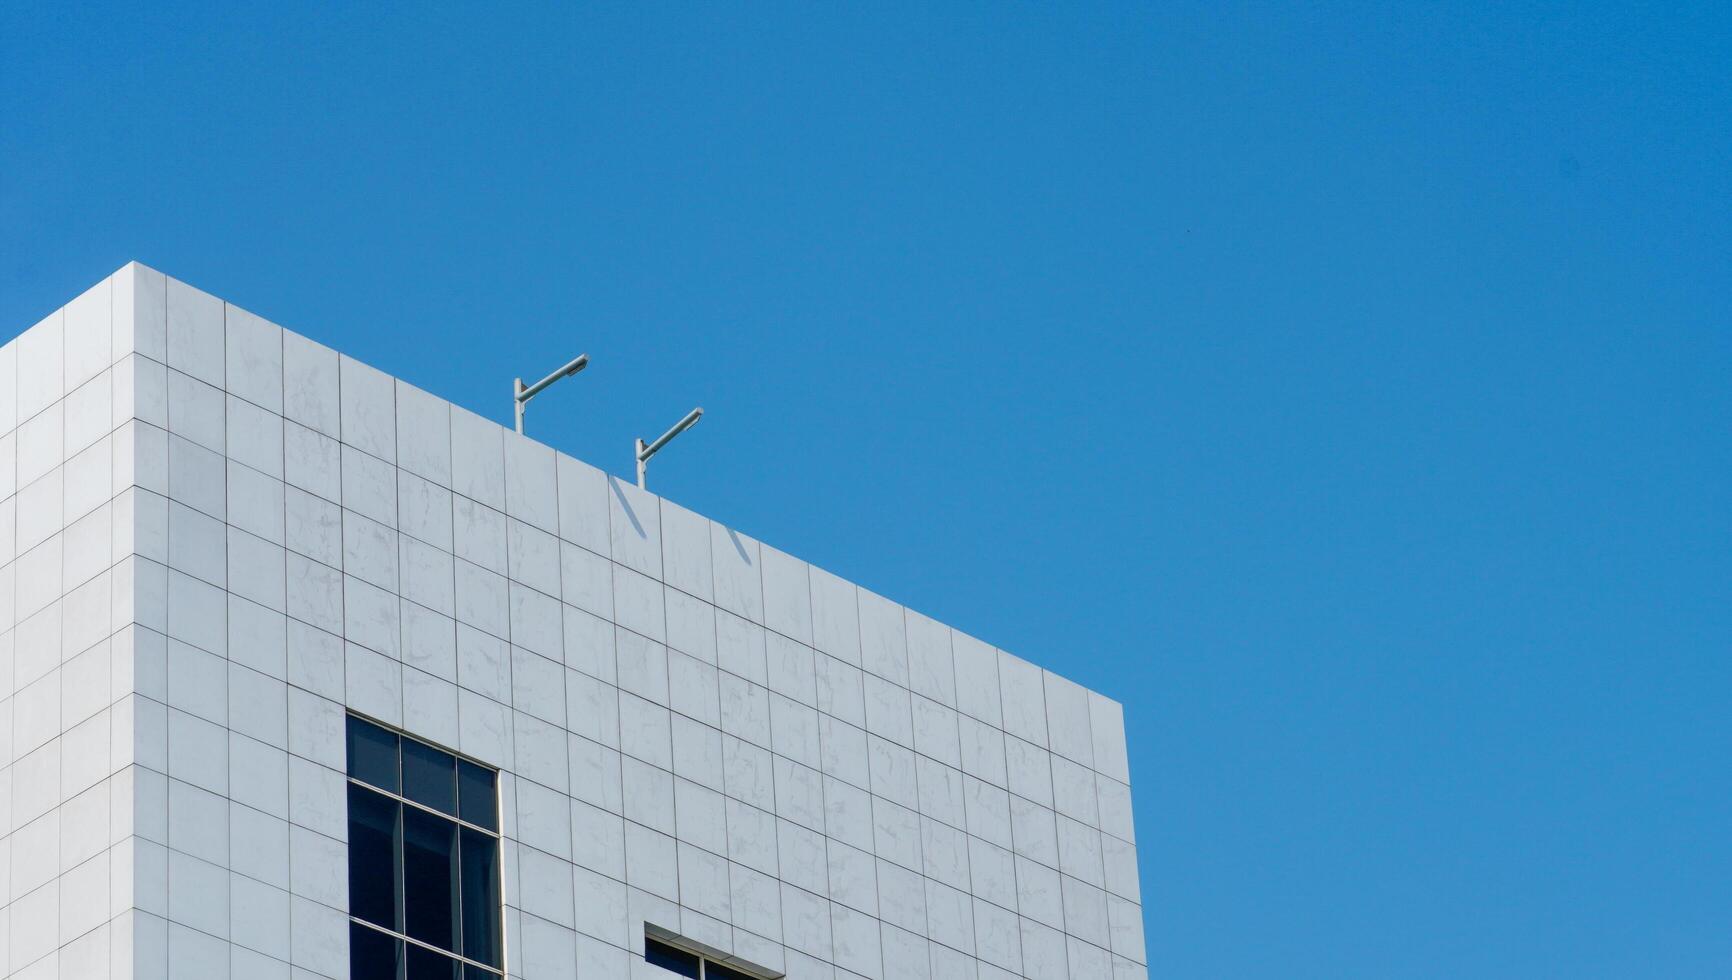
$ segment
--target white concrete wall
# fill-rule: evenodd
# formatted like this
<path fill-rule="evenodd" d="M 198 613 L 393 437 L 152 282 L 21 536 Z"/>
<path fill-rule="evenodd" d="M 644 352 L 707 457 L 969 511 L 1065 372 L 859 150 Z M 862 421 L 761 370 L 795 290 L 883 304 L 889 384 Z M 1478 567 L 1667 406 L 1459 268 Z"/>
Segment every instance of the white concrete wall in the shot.
<path fill-rule="evenodd" d="M 17 540 L 1 539 L 7 747 L 8 967 L 19 977 L 119 977 L 347 977 L 343 714 L 351 709 L 502 768 L 508 970 L 524 979 L 659 976 L 638 958 L 645 921 L 795 978 L 1138 978 L 1146 976 L 1122 716 L 1118 704 L 149 269 L 131 265 L 97 290 L 111 311 L 103 333 L 77 303 L 0 352 L 0 384 L 17 384 L 0 417 L 1 517 Z M 99 426 L 72 404 L 106 370 L 114 393 Z M 107 793 L 109 818 L 99 843 L 77 808 L 87 792 Z M 67 421 L 54 454 L 33 420 L 61 405 Z M 107 438 L 100 490 L 78 450 Z M 80 724 L 112 730 L 98 767 Z M 52 832 L 61 855 L 50 867 L 33 850 Z M 108 547 L 92 549 L 83 520 L 108 528 Z M 99 889 L 86 863 L 106 860 L 112 874 Z"/>
<path fill-rule="evenodd" d="M 0 898 L 0 972 L 21 978 L 129 976 L 136 951 L 161 946 L 164 930 L 139 927 L 133 910 L 134 880 L 161 877 L 166 852 L 136 846 L 133 804 L 137 794 L 159 798 L 165 789 L 161 774 L 134 765 L 139 726 L 161 725 L 161 711 L 141 711 L 133 673 L 135 646 L 145 641 L 133 624 L 137 569 L 135 531 L 138 424 L 132 421 L 136 377 L 142 361 L 132 355 L 133 304 L 161 307 L 161 297 L 138 297 L 132 271 L 122 270 L 0 348 L 0 833 Z"/>

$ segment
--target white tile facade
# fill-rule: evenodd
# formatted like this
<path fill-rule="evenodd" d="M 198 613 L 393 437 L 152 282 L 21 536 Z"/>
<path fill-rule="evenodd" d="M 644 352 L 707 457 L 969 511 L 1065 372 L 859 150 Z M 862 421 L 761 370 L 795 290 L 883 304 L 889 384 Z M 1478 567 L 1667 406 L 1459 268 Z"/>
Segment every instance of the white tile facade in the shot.
<path fill-rule="evenodd" d="M 501 768 L 508 968 L 524 980 L 666 976 L 640 959 L 646 922 L 753 966 L 801 980 L 1122 980 L 1147 977 L 1121 707 L 1112 701 L 136 263 L 0 348 L 0 976 L 24 978 L 331 978 L 348 978 L 343 715 L 351 709 Z"/>

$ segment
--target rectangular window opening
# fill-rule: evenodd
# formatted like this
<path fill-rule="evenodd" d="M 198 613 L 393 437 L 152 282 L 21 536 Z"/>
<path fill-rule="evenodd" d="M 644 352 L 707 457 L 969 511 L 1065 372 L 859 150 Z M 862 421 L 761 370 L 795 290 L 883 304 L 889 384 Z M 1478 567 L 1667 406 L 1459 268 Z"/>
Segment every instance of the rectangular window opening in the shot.
<path fill-rule="evenodd" d="M 502 917 L 498 824 L 497 772 L 433 745 L 354 716 L 347 717 L 351 980 L 495 980 L 503 976 Z"/>
<path fill-rule="evenodd" d="M 754 968 L 749 971 L 736 964 L 725 964 L 705 953 L 698 952 L 694 942 L 689 949 L 684 940 L 659 930 L 653 932 L 646 930 L 644 942 L 644 959 L 647 964 L 657 967 L 675 976 L 699 980 L 775 980 L 782 975 Z"/>
<path fill-rule="evenodd" d="M 701 958 L 694 954 L 653 939 L 645 939 L 645 962 L 679 976 L 698 980 L 701 976 Z"/>

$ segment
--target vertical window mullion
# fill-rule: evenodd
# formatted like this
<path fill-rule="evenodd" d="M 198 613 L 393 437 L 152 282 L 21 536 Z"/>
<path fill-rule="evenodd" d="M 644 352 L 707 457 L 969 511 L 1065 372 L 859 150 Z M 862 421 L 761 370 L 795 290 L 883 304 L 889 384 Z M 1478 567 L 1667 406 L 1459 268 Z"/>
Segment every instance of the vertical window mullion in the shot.
<path fill-rule="evenodd" d="M 452 866 L 454 879 L 452 909 L 452 951 L 462 956 L 469 956 L 464 947 L 463 922 L 464 917 L 463 868 L 462 854 L 463 836 L 463 829 L 460 825 L 454 834 Z M 459 966 L 459 974 L 465 972 L 462 966 Z"/>
<path fill-rule="evenodd" d="M 394 818 L 393 851 L 393 864 L 392 868 L 394 899 L 394 929 L 399 933 L 406 933 L 406 924 L 404 850 L 404 837 L 403 806 L 400 801 L 396 801 L 396 807 Z M 400 966 L 399 973 L 405 969 Z"/>

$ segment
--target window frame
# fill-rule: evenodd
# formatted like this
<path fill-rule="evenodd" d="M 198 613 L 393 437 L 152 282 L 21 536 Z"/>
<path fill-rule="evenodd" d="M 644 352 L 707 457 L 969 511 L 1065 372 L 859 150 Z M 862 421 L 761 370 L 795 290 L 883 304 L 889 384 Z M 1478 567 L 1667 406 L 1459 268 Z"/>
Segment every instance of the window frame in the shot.
<path fill-rule="evenodd" d="M 651 943 L 697 959 L 698 969 L 696 980 L 710 980 L 712 966 L 754 980 L 777 980 L 785 975 L 777 973 L 767 974 L 735 964 L 722 962 L 694 943 L 655 927 L 654 931 L 646 930 L 644 936 L 644 951 L 641 957 L 648 962 Z"/>
<path fill-rule="evenodd" d="M 459 813 L 447 813 L 406 796 L 402 776 L 402 750 L 398 749 L 398 784 L 396 790 L 379 786 L 348 772 L 351 767 L 345 748 L 344 786 L 360 788 L 396 803 L 456 824 L 459 836 L 465 828 L 483 835 L 492 841 L 500 904 L 492 910 L 494 930 L 499 939 L 500 965 L 494 966 L 449 949 L 445 949 L 407 934 L 408 922 L 405 916 L 402 932 L 356 916 L 351 908 L 347 915 L 351 928 L 359 926 L 409 946 L 419 947 L 456 962 L 465 978 L 472 968 L 482 971 L 487 977 L 505 980 L 508 974 L 507 953 L 504 942 L 503 817 L 499 788 L 500 769 L 357 712 L 345 711 L 345 743 L 349 722 L 358 721 L 452 757 L 460 764 L 467 762 L 493 775 L 492 801 L 494 829 L 477 824 L 458 815 L 463 809 L 460 798 L 452 808 Z M 401 866 L 405 860 L 402 820 L 399 816 L 395 845 L 398 877 L 404 875 Z M 397 980 L 401 980 L 407 967 L 407 955 L 399 955 Z M 456 895 L 462 895 L 462 865 L 457 861 Z M 401 902 L 403 882 L 399 880 L 393 885 Z M 460 918 L 453 921 L 460 941 L 462 929 Z"/>

